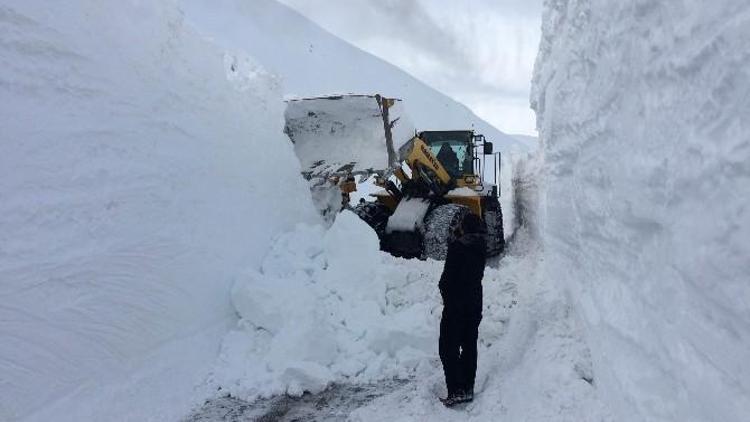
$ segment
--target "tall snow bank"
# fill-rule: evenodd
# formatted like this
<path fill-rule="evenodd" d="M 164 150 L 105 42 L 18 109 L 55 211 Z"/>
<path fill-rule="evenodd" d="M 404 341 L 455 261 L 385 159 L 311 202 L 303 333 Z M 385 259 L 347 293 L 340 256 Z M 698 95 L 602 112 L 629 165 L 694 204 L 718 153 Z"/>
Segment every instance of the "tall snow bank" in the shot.
<path fill-rule="evenodd" d="M 32 419 L 45 420 L 173 420 L 191 404 L 186 397 L 217 353 L 219 342 L 234 314 L 229 298 L 230 283 L 241 268 L 259 264 L 273 235 L 297 222 L 316 219 L 294 152 L 283 134 L 283 104 L 276 80 L 241 55 L 224 54 L 185 27 L 176 5 L 171 2 L 82 2 L 2 2 L 0 13 L 0 310 L 0 420 Z"/>
<path fill-rule="evenodd" d="M 536 110 L 548 168 L 545 229 L 550 276 L 565 284 L 587 326 L 595 364 L 595 383 L 602 388 L 622 420 L 741 421 L 750 415 L 750 195 L 750 72 L 750 3 L 729 0 L 711 2 L 642 0 L 636 2 L 555 0 L 546 2 L 541 47 L 534 78 L 533 106 Z"/>

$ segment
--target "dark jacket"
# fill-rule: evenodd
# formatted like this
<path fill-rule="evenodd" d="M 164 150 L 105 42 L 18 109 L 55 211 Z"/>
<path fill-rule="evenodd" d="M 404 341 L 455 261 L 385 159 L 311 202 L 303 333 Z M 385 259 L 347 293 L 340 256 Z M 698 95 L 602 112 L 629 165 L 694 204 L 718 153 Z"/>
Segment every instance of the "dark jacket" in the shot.
<path fill-rule="evenodd" d="M 485 256 L 486 250 L 486 237 L 481 234 L 472 233 L 464 235 L 449 245 L 443 272 L 439 284 L 445 310 L 455 315 L 470 318 L 481 318 L 482 304 L 482 281 L 486 260 Z"/>

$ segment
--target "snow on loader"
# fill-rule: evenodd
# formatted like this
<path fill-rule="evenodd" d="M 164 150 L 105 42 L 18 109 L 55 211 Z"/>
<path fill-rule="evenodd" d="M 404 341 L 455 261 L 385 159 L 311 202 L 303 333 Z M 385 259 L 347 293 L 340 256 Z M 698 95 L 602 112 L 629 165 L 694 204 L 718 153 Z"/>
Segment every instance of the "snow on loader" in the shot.
<path fill-rule="evenodd" d="M 368 95 L 346 95 L 293 100 L 288 102 L 285 129 L 303 166 L 303 175 L 310 182 L 313 198 L 322 214 L 330 219 L 339 209 L 350 208 L 374 229 L 380 238 L 381 249 L 399 257 L 445 259 L 448 243 L 454 238 L 466 215 L 473 213 L 482 218 L 487 227 L 487 256 L 493 256 L 502 252 L 505 245 L 497 179 L 500 154 L 493 152 L 493 144 L 471 130 L 415 132 L 400 109 L 400 100 Z M 358 190 L 369 191 L 369 201 L 362 197 L 357 204 L 350 204 L 350 197 Z"/>

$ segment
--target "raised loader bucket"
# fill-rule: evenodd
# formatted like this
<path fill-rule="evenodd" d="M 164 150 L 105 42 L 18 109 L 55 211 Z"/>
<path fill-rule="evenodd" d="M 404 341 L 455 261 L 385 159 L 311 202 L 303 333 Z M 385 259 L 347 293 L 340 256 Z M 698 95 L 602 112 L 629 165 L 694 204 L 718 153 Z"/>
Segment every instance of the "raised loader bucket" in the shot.
<path fill-rule="evenodd" d="M 397 151 L 399 147 L 414 135 L 414 127 L 404 114 L 402 100 L 385 98 L 378 95 L 337 95 L 311 98 L 293 99 L 287 101 L 285 132 L 293 143 L 296 154 L 301 164 L 303 176 L 309 181 L 314 201 L 320 212 L 328 221 L 332 221 L 336 213 L 341 209 L 343 200 L 340 185 L 348 180 L 358 185 L 376 174 L 380 174 L 389 167 L 389 149 L 387 141 L 387 131 L 391 132 L 393 150 Z M 361 189 L 354 199 L 361 197 L 367 193 L 368 189 Z"/>

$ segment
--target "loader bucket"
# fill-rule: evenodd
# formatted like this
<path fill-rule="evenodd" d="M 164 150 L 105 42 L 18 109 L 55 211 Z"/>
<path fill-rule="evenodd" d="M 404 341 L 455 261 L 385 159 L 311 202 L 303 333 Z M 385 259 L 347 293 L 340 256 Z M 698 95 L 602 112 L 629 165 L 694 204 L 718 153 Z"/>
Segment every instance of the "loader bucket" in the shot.
<path fill-rule="evenodd" d="M 386 123 L 390 126 L 395 151 L 414 135 L 414 127 L 404 113 L 402 101 L 373 95 L 337 95 L 331 96 L 287 100 L 285 132 L 293 143 L 295 152 L 300 162 L 303 175 L 310 183 L 314 201 L 323 215 L 330 221 L 341 206 L 341 193 L 336 192 L 338 180 L 354 177 L 358 183 L 375 174 L 381 174 L 389 167 L 389 157 L 386 139 Z M 387 105 L 387 122 L 383 118 L 382 103 Z"/>
<path fill-rule="evenodd" d="M 388 167 L 388 160 L 384 124 L 379 104 L 374 95 L 342 95 L 288 100 L 285 115 L 286 124 L 285 131 L 293 143 L 304 172 L 319 173 L 323 171 L 335 173 L 341 169 L 355 174 L 371 171 L 382 171 Z M 389 109 L 389 120 L 393 125 L 394 146 L 396 150 L 413 136 L 414 128 L 403 114 L 401 100 L 393 100 L 393 104 Z"/>

